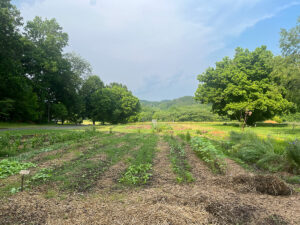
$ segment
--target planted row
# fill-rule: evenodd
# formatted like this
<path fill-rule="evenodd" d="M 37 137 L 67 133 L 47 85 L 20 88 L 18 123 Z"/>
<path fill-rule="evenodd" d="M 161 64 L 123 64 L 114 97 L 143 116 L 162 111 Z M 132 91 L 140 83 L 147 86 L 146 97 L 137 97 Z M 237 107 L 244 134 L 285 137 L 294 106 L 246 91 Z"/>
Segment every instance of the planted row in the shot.
<path fill-rule="evenodd" d="M 146 184 L 150 179 L 152 175 L 151 171 L 152 169 L 152 165 L 156 150 L 157 143 L 158 137 L 155 135 L 142 135 L 141 137 L 143 144 L 136 152 L 133 152 L 132 157 L 129 161 L 130 164 L 123 174 L 119 180 L 119 182 L 124 184 L 127 185 L 139 185 Z"/>
<path fill-rule="evenodd" d="M 179 142 L 178 140 L 173 137 L 167 136 L 165 136 L 165 139 L 168 143 L 170 147 L 170 160 L 172 165 L 172 169 L 175 174 L 177 175 L 176 179 L 178 183 L 189 183 L 194 181 L 194 179 L 191 172 L 191 167 L 188 162 L 187 159 L 186 154 L 183 143 Z"/>
<path fill-rule="evenodd" d="M 193 137 L 191 141 L 191 145 L 197 156 L 207 163 L 207 165 L 211 168 L 213 172 L 222 174 L 225 173 L 226 169 L 226 163 L 224 159 L 225 158 L 223 152 L 216 149 L 214 145 L 206 138 L 202 137 Z"/>

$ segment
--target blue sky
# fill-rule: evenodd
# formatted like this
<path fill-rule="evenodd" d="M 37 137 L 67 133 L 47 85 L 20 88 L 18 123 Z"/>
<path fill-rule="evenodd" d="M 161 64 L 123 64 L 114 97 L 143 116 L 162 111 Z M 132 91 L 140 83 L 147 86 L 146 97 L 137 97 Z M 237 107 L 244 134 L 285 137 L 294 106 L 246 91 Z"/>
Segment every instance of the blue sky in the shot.
<path fill-rule="evenodd" d="M 197 75 L 205 71 L 207 67 L 212 66 L 225 56 L 233 56 L 234 50 L 238 46 L 252 50 L 261 45 L 265 45 L 276 54 L 280 54 L 279 43 L 279 37 L 280 28 L 288 29 L 295 26 L 300 10 L 300 0 L 291 1 L 285 0 L 149 0 L 14 0 L 25 20 L 31 20 L 35 16 L 50 18 L 54 17 L 69 35 L 69 45 L 64 51 L 74 51 L 90 62 L 95 73 L 105 82 L 120 82 L 127 85 L 139 99 L 154 100 L 171 99 L 187 95 L 193 95 L 198 85 Z"/>

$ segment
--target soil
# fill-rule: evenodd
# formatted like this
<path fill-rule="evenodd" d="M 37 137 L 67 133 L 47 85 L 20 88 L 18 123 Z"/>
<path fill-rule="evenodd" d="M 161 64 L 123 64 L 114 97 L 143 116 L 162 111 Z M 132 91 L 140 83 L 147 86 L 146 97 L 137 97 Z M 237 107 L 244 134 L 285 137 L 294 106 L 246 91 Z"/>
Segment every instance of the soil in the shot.
<path fill-rule="evenodd" d="M 229 169 L 225 175 L 214 175 L 189 147 L 186 148 L 187 158 L 192 168 L 192 173 L 196 181 L 191 184 L 184 184 L 180 185 L 175 182 L 175 176 L 170 168 L 168 144 L 160 140 L 158 144 L 158 149 L 153 167 L 153 178 L 147 187 L 119 189 L 115 190 L 110 188 L 115 184 L 119 173 L 126 168 L 124 160 L 116 164 L 103 174 L 98 182 L 99 188 L 87 193 L 67 194 L 57 191 L 56 197 L 50 198 L 45 198 L 45 193 L 38 189 L 18 193 L 6 199 L 0 200 L 0 224 L 125 224 L 170 224 L 174 225 L 195 224 L 258 224 L 263 225 L 272 224 L 300 224 L 300 193 L 294 193 L 287 195 L 271 195 L 267 192 L 263 193 L 256 191 L 241 192 L 237 186 L 248 185 L 249 181 L 259 182 L 258 178 L 233 162 L 229 160 Z M 273 185 L 274 178 L 263 177 L 264 181 L 270 180 Z"/>

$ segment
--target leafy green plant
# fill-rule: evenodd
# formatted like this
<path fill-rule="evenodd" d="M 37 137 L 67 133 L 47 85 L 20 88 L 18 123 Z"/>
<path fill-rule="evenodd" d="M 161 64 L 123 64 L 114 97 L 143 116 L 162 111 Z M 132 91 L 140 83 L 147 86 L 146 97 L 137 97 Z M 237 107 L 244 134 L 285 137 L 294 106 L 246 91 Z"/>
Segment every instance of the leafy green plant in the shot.
<path fill-rule="evenodd" d="M 0 180 L 1 178 L 5 178 L 7 177 L 18 173 L 22 170 L 23 170 L 27 169 L 31 167 L 35 167 L 36 165 L 32 163 L 23 163 L 16 161 L 11 161 L 7 159 L 5 159 L 0 161 Z"/>
<path fill-rule="evenodd" d="M 152 169 L 152 165 L 149 163 L 146 164 L 134 165 L 129 166 L 124 174 L 119 180 L 119 182 L 129 185 L 137 185 L 146 184 L 152 175 L 152 174 L 148 172 Z"/>
<path fill-rule="evenodd" d="M 216 149 L 214 145 L 207 139 L 202 137 L 196 137 L 192 138 L 191 143 L 193 150 L 196 152 L 197 156 L 207 163 L 212 170 L 213 172 L 220 173 L 225 173 L 226 167 L 226 163 L 224 159 L 225 155 L 224 157 L 224 153 Z"/>
<path fill-rule="evenodd" d="M 41 182 L 45 182 L 47 180 L 52 177 L 53 169 L 49 168 L 44 168 L 42 169 L 33 176 L 31 177 L 30 182 L 31 183 Z"/>

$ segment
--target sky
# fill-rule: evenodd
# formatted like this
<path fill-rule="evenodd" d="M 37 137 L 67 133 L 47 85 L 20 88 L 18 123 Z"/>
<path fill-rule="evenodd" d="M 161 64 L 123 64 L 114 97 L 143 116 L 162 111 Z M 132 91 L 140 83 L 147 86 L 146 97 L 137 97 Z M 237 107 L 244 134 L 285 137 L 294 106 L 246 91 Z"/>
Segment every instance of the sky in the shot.
<path fill-rule="evenodd" d="M 156 101 L 166 99 L 172 99 L 188 95 L 193 96 L 198 86 L 197 75 L 203 73 L 208 67 L 213 66 L 225 56 L 233 57 L 236 46 L 252 50 L 264 44 L 276 55 L 280 54 L 279 41 L 281 28 L 288 29 L 295 26 L 297 19 L 300 14 L 300 0 L 168 0 L 13 0 L 13 2 L 21 12 L 25 22 L 37 16 L 50 19 L 55 17 L 58 22 L 69 35 L 69 45 L 64 51 L 69 52 L 75 52 L 88 61 L 93 66 L 93 73 L 99 76 L 105 83 L 118 82 L 126 85 L 139 99 Z"/>

